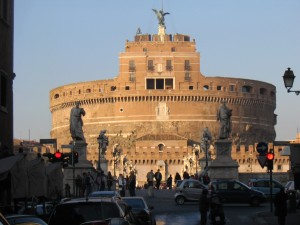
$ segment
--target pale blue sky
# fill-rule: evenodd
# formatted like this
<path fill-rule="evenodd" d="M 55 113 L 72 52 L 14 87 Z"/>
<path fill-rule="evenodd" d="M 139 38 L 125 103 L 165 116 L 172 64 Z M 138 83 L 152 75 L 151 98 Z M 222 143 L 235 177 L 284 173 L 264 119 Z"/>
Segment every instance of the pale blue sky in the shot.
<path fill-rule="evenodd" d="M 142 33 L 157 34 L 157 20 L 152 8 L 160 9 L 162 5 L 161 0 L 15 0 L 15 34 L 14 57 L 14 71 L 16 75 L 14 82 L 14 138 L 37 140 L 44 138 L 50 138 L 51 122 L 51 115 L 49 109 L 49 94 L 50 90 L 63 85 L 78 82 L 112 78 L 118 75 L 118 59 L 119 53 L 124 51 L 125 41 L 133 39 L 138 27 L 140 26 Z M 187 34 L 196 40 L 197 48 L 201 55 L 201 72 L 206 76 L 223 76 L 253 79 L 267 82 L 277 86 L 277 107 L 275 112 L 278 116 L 278 123 L 276 127 L 277 136 L 276 140 L 287 140 L 294 139 L 300 124 L 300 96 L 287 92 L 283 85 L 282 76 L 287 67 L 291 67 L 297 77 L 295 81 L 295 89 L 300 90 L 300 0 L 164 0 L 163 6 L 165 11 L 170 13 L 166 18 L 167 33 L 172 34 L 178 33 Z"/>

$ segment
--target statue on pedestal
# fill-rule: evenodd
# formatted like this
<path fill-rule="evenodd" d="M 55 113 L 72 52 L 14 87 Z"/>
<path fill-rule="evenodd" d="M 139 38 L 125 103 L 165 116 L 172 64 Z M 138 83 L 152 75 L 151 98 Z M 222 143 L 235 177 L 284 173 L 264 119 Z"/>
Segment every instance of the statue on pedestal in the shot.
<path fill-rule="evenodd" d="M 101 153 L 101 157 L 104 158 L 105 152 L 106 154 L 107 147 L 109 143 L 108 138 L 105 134 L 106 134 L 106 130 L 101 130 L 99 136 Z"/>
<path fill-rule="evenodd" d="M 223 103 L 218 110 L 217 115 L 217 121 L 221 121 L 220 122 L 219 139 L 228 139 L 230 135 L 232 126 L 231 123 L 232 109 L 230 109 L 226 106 L 226 102 L 225 101 L 221 102 Z"/>
<path fill-rule="evenodd" d="M 165 27 L 165 17 L 164 19 L 165 15 L 171 14 L 167 12 L 165 13 L 164 14 L 163 10 L 159 10 L 159 11 L 155 9 L 152 9 L 155 13 L 158 19 L 159 25 Z"/>
<path fill-rule="evenodd" d="M 71 110 L 70 117 L 70 131 L 73 141 L 80 140 L 84 141 L 85 143 L 85 140 L 82 127 L 83 125 L 82 115 L 83 116 L 85 116 L 85 111 L 84 109 L 79 107 L 80 103 L 78 102 L 76 102 L 75 107 L 74 106 Z"/>

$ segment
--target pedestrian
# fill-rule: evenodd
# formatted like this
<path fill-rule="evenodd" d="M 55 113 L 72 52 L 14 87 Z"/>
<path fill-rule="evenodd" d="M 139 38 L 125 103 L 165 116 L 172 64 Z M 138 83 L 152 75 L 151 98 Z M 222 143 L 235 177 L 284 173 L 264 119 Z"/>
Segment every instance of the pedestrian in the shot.
<path fill-rule="evenodd" d="M 82 195 L 81 196 L 81 192 L 82 186 L 81 188 L 82 184 L 82 176 L 81 178 L 80 174 L 77 174 L 75 181 L 75 193 L 76 197 L 81 197 Z"/>
<path fill-rule="evenodd" d="M 173 179 L 171 174 L 170 174 L 167 180 L 167 187 L 168 189 L 172 189 L 172 181 Z"/>
<path fill-rule="evenodd" d="M 129 177 L 129 183 L 128 187 L 130 195 L 131 196 L 136 196 L 135 192 L 136 186 L 136 176 L 132 170 Z"/>
<path fill-rule="evenodd" d="M 154 174 L 152 169 L 147 173 L 146 177 L 147 179 L 148 191 L 148 195 L 149 197 L 153 197 L 153 190 L 154 178 Z"/>
<path fill-rule="evenodd" d="M 202 178 L 203 184 L 208 185 L 210 182 L 210 176 L 209 178 L 207 171 L 204 176 Z"/>
<path fill-rule="evenodd" d="M 65 197 L 70 197 L 70 186 L 67 182 L 65 185 Z"/>
<path fill-rule="evenodd" d="M 200 197 L 199 205 L 200 215 L 201 213 L 201 218 L 200 225 L 206 225 L 207 223 L 207 214 L 209 210 L 209 205 L 210 207 L 208 196 L 208 191 L 207 189 L 203 189 L 202 193 Z"/>
<path fill-rule="evenodd" d="M 188 172 L 186 171 L 184 171 L 183 175 L 183 179 L 189 179 L 190 177 Z"/>
<path fill-rule="evenodd" d="M 160 170 L 159 168 L 155 174 L 156 185 L 156 189 L 159 190 L 161 181 L 162 179 L 162 173 L 161 175 Z"/>
<path fill-rule="evenodd" d="M 86 186 L 86 179 L 87 175 L 86 172 L 83 172 L 82 180 L 81 191 L 80 196 L 83 197 L 85 196 Z"/>
<path fill-rule="evenodd" d="M 121 197 L 125 197 L 126 185 L 126 180 L 123 175 L 124 174 L 119 174 L 118 180 L 119 188 L 120 195 Z"/>
<path fill-rule="evenodd" d="M 85 180 L 86 192 L 86 196 L 87 198 L 92 191 L 92 184 L 93 180 L 91 175 L 89 171 L 88 174 L 85 175 Z"/>
<path fill-rule="evenodd" d="M 177 182 L 177 181 L 181 180 L 181 177 L 179 173 L 177 172 L 176 172 L 174 181 L 176 186 Z"/>
<path fill-rule="evenodd" d="M 285 225 L 285 222 L 287 214 L 287 204 L 288 196 L 285 192 L 284 188 L 280 188 L 280 190 L 275 196 L 274 200 L 275 212 L 275 216 L 279 217 L 278 218 L 278 225 Z"/>
<path fill-rule="evenodd" d="M 111 172 L 109 171 L 107 175 L 107 180 L 106 180 L 108 191 L 111 191 L 111 188 L 113 184 L 113 178 Z"/>

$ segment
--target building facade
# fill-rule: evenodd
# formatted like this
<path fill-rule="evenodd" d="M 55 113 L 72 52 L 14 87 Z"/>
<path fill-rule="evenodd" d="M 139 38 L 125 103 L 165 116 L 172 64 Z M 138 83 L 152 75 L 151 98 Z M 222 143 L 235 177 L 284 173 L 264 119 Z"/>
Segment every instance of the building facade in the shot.
<path fill-rule="evenodd" d="M 14 19 L 14 0 L 1 0 L 0 3 L 0 125 L 0 157 L 13 153 L 13 80 L 15 76 L 13 69 L 13 53 Z"/>
<path fill-rule="evenodd" d="M 83 129 L 87 144 L 87 159 L 96 164 L 99 152 L 97 138 L 101 130 L 106 130 L 110 140 L 110 144 L 105 157 L 108 161 L 108 170 L 113 170 L 114 165 L 113 149 L 115 145 L 121 146 L 123 156 L 132 161 L 138 167 L 139 177 L 145 177 L 145 173 L 151 169 L 161 168 L 165 174 L 173 174 L 173 170 L 180 172 L 185 162 L 201 142 L 202 130 L 207 126 L 211 132 L 214 140 L 218 138 L 220 126 L 216 116 L 219 106 L 225 101 L 228 107 L 232 109 L 232 127 L 231 140 L 238 150 L 242 146 L 248 146 L 261 141 L 272 142 L 276 136 L 275 131 L 276 117 L 274 113 L 276 106 L 276 89 L 274 85 L 256 80 L 222 77 L 211 77 L 201 74 L 200 53 L 196 51 L 196 42 L 187 35 L 181 34 L 170 35 L 165 33 L 165 26 L 159 25 L 158 34 L 136 34 L 133 41 L 126 41 L 124 51 L 119 54 L 119 74 L 113 79 L 90 81 L 69 84 L 50 90 L 50 109 L 52 116 L 52 123 L 51 138 L 57 139 L 58 147 L 72 141 L 69 130 L 69 121 L 71 109 L 78 100 L 86 112 Z"/>

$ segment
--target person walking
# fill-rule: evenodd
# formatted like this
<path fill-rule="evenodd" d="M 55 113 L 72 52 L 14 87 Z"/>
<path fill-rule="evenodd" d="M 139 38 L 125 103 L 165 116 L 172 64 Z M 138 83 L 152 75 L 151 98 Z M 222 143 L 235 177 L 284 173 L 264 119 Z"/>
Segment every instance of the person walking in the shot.
<path fill-rule="evenodd" d="M 201 196 L 200 197 L 199 205 L 199 209 L 201 216 L 201 218 L 200 225 L 206 225 L 207 223 L 207 214 L 209 210 L 210 202 L 209 204 L 208 194 L 208 190 L 206 189 L 205 188 L 202 192 Z"/>
<path fill-rule="evenodd" d="M 129 183 L 128 187 L 130 195 L 131 196 L 136 196 L 135 192 L 136 186 L 136 176 L 132 170 L 129 177 Z"/>
<path fill-rule="evenodd" d="M 150 169 L 152 170 L 148 172 L 146 176 L 147 180 L 148 190 L 148 195 L 149 197 L 153 197 L 153 192 L 154 176 L 155 176 L 152 169 Z"/>
<path fill-rule="evenodd" d="M 155 174 L 156 185 L 156 189 L 159 190 L 160 185 L 162 178 L 162 173 L 161 175 L 160 170 L 159 168 Z"/>
<path fill-rule="evenodd" d="M 279 217 L 278 218 L 278 225 L 285 225 L 285 222 L 287 214 L 287 204 L 288 196 L 285 192 L 284 188 L 281 188 L 279 192 L 275 195 L 274 201 L 275 211 L 275 216 Z"/>
<path fill-rule="evenodd" d="M 112 175 L 110 171 L 109 171 L 107 175 L 107 180 L 106 180 L 108 191 L 111 191 L 111 188 L 113 184 L 113 180 L 114 180 Z"/>
<path fill-rule="evenodd" d="M 174 181 L 175 183 L 175 187 L 177 182 L 177 181 L 181 180 L 181 177 L 179 173 L 177 172 L 176 172 Z"/>
<path fill-rule="evenodd" d="M 210 182 L 210 176 L 209 178 L 208 173 L 204 173 L 206 174 L 202 177 L 203 184 L 208 185 Z"/>
<path fill-rule="evenodd" d="M 168 189 L 172 189 L 172 183 L 173 179 L 171 174 L 170 174 L 167 180 L 167 187 Z"/>
<path fill-rule="evenodd" d="M 124 174 L 119 174 L 118 182 L 119 186 L 119 189 L 121 197 L 125 197 L 126 185 L 126 180 L 123 175 Z"/>

